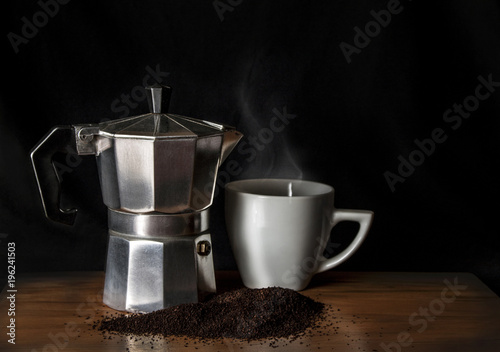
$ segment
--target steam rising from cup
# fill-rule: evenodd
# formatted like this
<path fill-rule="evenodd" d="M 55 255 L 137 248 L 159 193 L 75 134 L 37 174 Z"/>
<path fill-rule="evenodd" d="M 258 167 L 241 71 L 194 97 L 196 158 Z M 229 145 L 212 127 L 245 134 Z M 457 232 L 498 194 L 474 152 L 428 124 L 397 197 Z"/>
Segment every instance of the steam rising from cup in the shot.
<path fill-rule="evenodd" d="M 249 84 L 243 82 L 239 90 L 238 98 L 242 117 L 238 126 L 244 136 L 237 149 L 241 156 L 245 156 L 243 168 L 242 178 L 251 178 L 255 177 L 301 179 L 303 178 L 303 173 L 296 160 L 291 143 L 287 143 L 287 130 L 293 128 L 293 122 L 298 116 L 291 113 L 286 105 L 282 101 L 268 102 L 256 108 L 256 104 L 252 104 L 256 92 L 248 88 Z"/>

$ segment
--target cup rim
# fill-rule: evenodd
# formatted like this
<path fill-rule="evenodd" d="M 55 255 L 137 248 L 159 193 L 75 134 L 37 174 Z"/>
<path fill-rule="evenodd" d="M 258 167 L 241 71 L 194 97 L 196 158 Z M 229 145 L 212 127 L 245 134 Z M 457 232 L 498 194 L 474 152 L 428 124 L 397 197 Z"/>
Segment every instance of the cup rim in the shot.
<path fill-rule="evenodd" d="M 334 193 L 334 188 L 330 185 L 324 183 L 313 181 L 300 179 L 284 178 L 252 178 L 248 179 L 244 179 L 230 182 L 225 185 L 225 190 L 235 193 L 262 198 L 271 198 L 276 199 L 283 198 L 290 199 L 291 197 L 287 195 L 274 195 L 261 193 L 251 192 L 237 187 L 246 184 L 250 184 L 258 182 L 271 182 L 288 183 L 292 182 L 297 183 L 304 183 L 317 185 L 325 188 L 325 192 L 321 192 L 304 195 L 293 195 L 293 199 L 304 198 L 315 198 L 324 196 L 329 194 Z"/>

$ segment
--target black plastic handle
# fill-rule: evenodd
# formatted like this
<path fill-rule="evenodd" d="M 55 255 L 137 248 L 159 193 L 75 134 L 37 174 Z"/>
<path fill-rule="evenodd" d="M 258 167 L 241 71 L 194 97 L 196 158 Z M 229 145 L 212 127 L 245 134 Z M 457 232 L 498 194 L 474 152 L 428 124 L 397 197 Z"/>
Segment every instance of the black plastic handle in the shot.
<path fill-rule="evenodd" d="M 77 209 L 64 210 L 60 209 L 61 186 L 61 180 L 53 161 L 54 154 L 67 151 L 69 146 L 74 148 L 75 142 L 74 130 L 72 126 L 56 126 L 33 148 L 30 155 L 44 210 L 46 217 L 54 221 L 70 225 L 74 223 L 77 213 Z"/>

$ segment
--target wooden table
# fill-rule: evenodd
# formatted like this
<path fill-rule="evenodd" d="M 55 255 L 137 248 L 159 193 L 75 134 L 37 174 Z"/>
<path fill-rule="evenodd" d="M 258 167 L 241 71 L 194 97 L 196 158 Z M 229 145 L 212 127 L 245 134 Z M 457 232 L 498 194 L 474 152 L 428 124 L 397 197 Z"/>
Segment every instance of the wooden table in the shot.
<path fill-rule="evenodd" d="M 204 343 L 194 340 L 179 338 L 172 339 L 118 336 L 105 337 L 93 328 L 94 322 L 106 314 L 117 313 L 102 304 L 102 291 L 104 276 L 103 272 L 75 272 L 41 273 L 22 275 L 16 278 L 15 292 L 9 292 L 7 287 L 1 292 L 0 313 L 0 351 L 178 351 L 260 351 L 280 349 L 289 351 L 394 351 L 472 351 L 477 352 L 500 351 L 500 299 L 475 276 L 467 273 L 440 273 L 338 272 L 330 271 L 316 276 L 308 288 L 300 293 L 335 307 L 335 318 L 330 317 L 334 324 L 316 330 L 301 338 L 291 342 L 283 338 L 269 345 L 269 341 L 246 342 L 227 339 L 223 341 Z M 217 285 L 221 291 L 243 286 L 237 272 L 217 272 Z M 15 345 L 8 342 L 10 318 L 15 318 Z M 14 310 L 15 316 L 9 316 Z"/>

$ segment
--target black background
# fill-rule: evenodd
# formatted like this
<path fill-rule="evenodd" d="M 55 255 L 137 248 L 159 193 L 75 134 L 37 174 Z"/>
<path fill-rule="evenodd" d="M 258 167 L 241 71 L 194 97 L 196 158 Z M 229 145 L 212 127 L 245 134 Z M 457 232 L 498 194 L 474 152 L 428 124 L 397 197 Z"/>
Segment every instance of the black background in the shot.
<path fill-rule="evenodd" d="M 149 70 L 159 70 L 162 83 L 173 87 L 170 112 L 232 125 L 246 136 L 241 142 L 259 141 L 251 155 L 235 151 L 226 162 L 236 160 L 242 172 L 221 177 L 210 215 L 216 269 L 236 269 L 225 231 L 223 185 L 228 181 L 253 177 L 293 177 L 328 183 L 336 188 L 336 207 L 374 210 L 376 216 L 368 238 L 356 255 L 335 270 L 446 271 L 473 272 L 499 294 L 500 290 L 500 239 L 498 227 L 500 87 L 480 88 L 479 93 L 490 95 L 473 106 L 467 119 L 445 121 L 445 115 L 457 119 L 458 113 L 446 114 L 456 104 L 473 104 L 481 77 L 500 83 L 500 6 L 498 2 L 443 1 L 439 2 L 402 1 L 383 28 L 370 23 L 391 1 L 341 1 L 327 2 L 219 0 L 228 7 L 216 10 L 212 1 L 73 1 L 50 8 L 53 16 L 36 16 L 43 8 L 35 1 L 10 1 L 2 11 L 4 28 L 0 118 L 0 234 L 1 258 L 5 258 L 7 242 L 16 242 L 17 271 L 103 270 L 106 250 L 106 208 L 102 203 L 94 157 L 71 159 L 69 170 L 64 175 L 63 205 L 79 208 L 78 220 L 72 228 L 45 220 L 29 159 L 29 151 L 54 125 L 98 122 L 148 112 L 145 101 L 132 100 L 134 107 L 125 112 L 122 95 L 138 93 Z M 383 174 L 390 172 L 397 174 L 401 158 L 408 159 L 417 148 L 415 141 L 429 139 L 438 127 L 447 137 L 392 190 Z M 22 36 L 23 16 L 32 24 L 34 14 L 40 26 L 34 35 L 15 49 L 9 40 L 9 32 Z M 375 35 L 347 60 L 340 43 L 355 44 L 356 27 L 365 32 L 365 25 Z M 276 112 L 295 116 L 281 132 L 264 134 Z M 340 223 L 333 234 L 336 242 L 347 242 L 356 227 Z"/>

